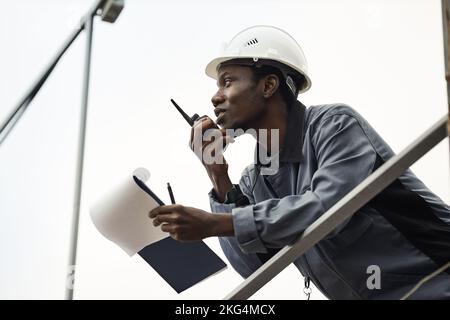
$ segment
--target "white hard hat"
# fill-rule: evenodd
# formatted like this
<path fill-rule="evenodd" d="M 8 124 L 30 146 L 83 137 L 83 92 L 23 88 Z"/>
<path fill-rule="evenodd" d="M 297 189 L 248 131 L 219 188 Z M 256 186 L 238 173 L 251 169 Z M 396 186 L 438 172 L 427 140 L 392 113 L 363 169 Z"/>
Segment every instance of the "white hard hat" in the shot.
<path fill-rule="evenodd" d="M 286 82 L 292 91 L 297 94 L 307 91 L 311 85 L 311 81 L 308 75 L 307 61 L 301 48 L 294 38 L 284 31 L 272 26 L 260 25 L 247 28 L 237 34 L 225 47 L 222 54 L 208 63 L 205 72 L 209 76 L 217 80 L 218 69 L 222 63 L 236 59 L 250 59 L 257 63 L 262 61 L 262 64 L 272 64 L 269 62 L 275 62 L 275 66 L 281 65 L 297 72 L 305 78 L 301 87 L 293 91 L 292 84 L 292 80 L 286 79 Z M 286 75 L 286 70 L 281 70 Z"/>

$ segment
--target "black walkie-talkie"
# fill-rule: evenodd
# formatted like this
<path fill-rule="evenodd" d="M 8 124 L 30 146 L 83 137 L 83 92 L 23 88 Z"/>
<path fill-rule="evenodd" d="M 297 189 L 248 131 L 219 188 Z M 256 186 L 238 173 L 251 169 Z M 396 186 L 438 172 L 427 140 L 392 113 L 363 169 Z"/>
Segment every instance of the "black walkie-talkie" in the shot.
<path fill-rule="evenodd" d="M 170 100 L 172 103 L 181 114 L 186 121 L 188 122 L 191 127 L 193 126 L 195 121 L 201 117 L 197 114 L 195 114 L 191 117 L 189 117 L 173 99 Z"/>
<path fill-rule="evenodd" d="M 170 100 L 172 103 L 173 104 L 183 117 L 188 123 L 192 128 L 194 124 L 197 119 L 205 117 L 207 116 L 205 115 L 201 117 L 196 113 L 191 117 L 188 116 L 181 108 L 172 98 L 171 100 Z M 219 127 L 214 122 L 214 127 L 217 129 L 219 129 Z M 224 151 L 227 145 L 227 144 L 224 139 Z M 235 137 L 237 136 L 232 136 Z"/>

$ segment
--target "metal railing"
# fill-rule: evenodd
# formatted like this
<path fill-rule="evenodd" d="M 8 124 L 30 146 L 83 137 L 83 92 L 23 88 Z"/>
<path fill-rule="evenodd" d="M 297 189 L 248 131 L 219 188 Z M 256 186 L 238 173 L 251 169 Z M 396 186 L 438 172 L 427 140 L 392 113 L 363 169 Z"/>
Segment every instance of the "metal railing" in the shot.
<path fill-rule="evenodd" d="M 450 130 L 450 119 L 447 114 L 402 151 L 390 159 L 334 205 L 304 231 L 297 241 L 292 245 L 286 246 L 263 265 L 241 284 L 226 296 L 225 299 L 247 299 L 308 250 L 326 236 L 400 176 L 414 163 L 445 138 Z M 443 31 L 444 37 L 445 66 L 447 86 L 447 101 L 450 101 L 450 66 L 448 52 L 450 41 L 448 30 L 450 22 L 450 0 L 442 0 Z"/>

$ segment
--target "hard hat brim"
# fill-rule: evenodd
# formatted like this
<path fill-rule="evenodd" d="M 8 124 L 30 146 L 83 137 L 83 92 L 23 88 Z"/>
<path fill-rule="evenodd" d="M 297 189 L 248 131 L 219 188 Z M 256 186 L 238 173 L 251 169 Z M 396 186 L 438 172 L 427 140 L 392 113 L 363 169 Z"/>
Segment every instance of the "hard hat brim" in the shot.
<path fill-rule="evenodd" d="M 255 58 L 252 56 L 244 57 L 246 56 L 225 56 L 223 57 L 219 57 L 212 60 L 208 63 L 205 69 L 205 71 L 206 75 L 216 80 L 218 79 L 218 68 L 222 63 L 230 60 L 246 58 L 251 59 Z M 282 61 L 282 63 L 288 66 L 302 74 L 302 75 L 305 79 L 305 85 L 299 90 L 299 94 L 304 92 L 308 90 L 311 86 L 311 81 L 308 75 L 307 75 L 299 70 L 294 66 L 289 64 L 284 61 Z M 276 58 L 275 61 L 277 61 Z"/>

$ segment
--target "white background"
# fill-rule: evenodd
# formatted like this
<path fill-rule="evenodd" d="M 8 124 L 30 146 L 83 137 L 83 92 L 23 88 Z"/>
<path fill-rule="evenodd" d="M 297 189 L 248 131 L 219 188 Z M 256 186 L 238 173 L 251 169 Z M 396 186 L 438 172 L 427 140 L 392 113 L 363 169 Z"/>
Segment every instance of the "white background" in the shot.
<path fill-rule="evenodd" d="M 286 30 L 301 44 L 308 59 L 313 87 L 299 98 L 306 105 L 340 102 L 349 104 L 364 116 L 395 150 L 399 151 L 447 112 L 446 105 L 440 0 L 389 0 L 205 1 L 159 1 L 129 0 L 115 25 L 95 20 L 91 84 L 75 296 L 79 299 L 221 299 L 243 280 L 229 265 L 227 270 L 178 295 L 138 256 L 131 258 L 97 232 L 90 220 L 88 212 L 89 204 L 103 191 L 141 165 L 151 171 L 150 186 L 167 202 L 166 182 L 171 181 L 177 202 L 209 210 L 207 195 L 210 185 L 208 178 L 187 144 L 190 130 L 168 101 L 172 97 L 189 113 L 213 115 L 210 99 L 216 89 L 215 82 L 204 74 L 205 65 L 235 33 L 250 25 L 271 24 Z M 74 43 L 9 137 L 0 147 L 0 299 L 62 299 L 64 295 L 74 188 L 75 165 L 84 51 L 84 34 Z M 91 4 L 93 0 L 68 0 L 12 1 L 0 0 L 0 121 L 3 120 Z M 440 144 L 411 168 L 435 192 L 448 203 L 449 189 L 448 140 Z M 301 274 L 293 267 L 289 267 L 251 298 L 265 299 L 304 299 Z M 241 137 L 226 152 L 231 177 L 236 183 L 244 166 L 252 161 L 254 141 L 249 137 Z M 205 241 L 224 259 L 217 240 L 211 237 Z M 324 299 L 315 287 L 311 298 Z"/>

